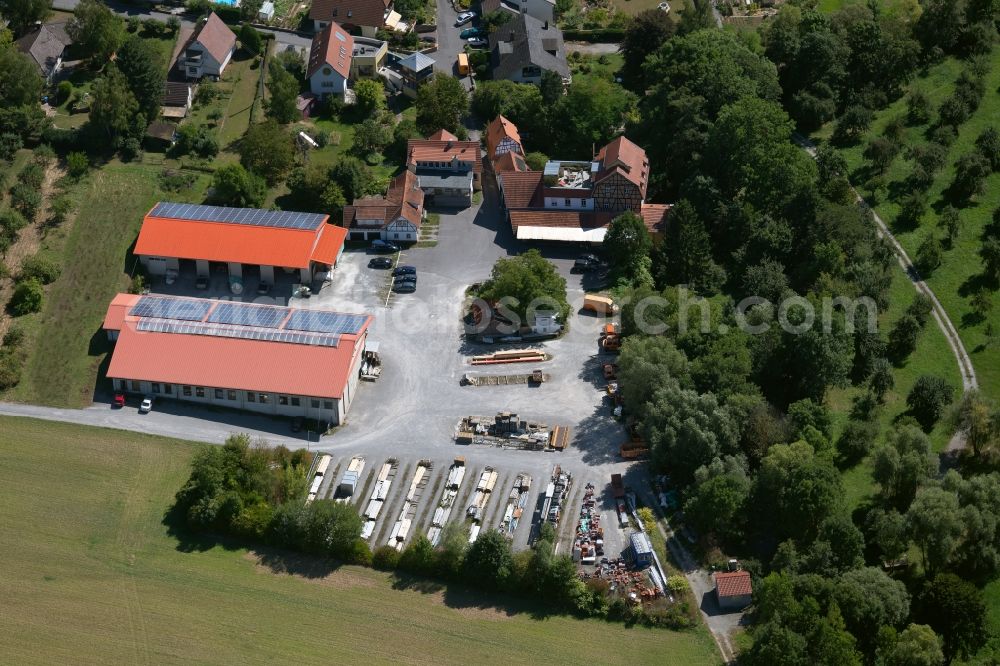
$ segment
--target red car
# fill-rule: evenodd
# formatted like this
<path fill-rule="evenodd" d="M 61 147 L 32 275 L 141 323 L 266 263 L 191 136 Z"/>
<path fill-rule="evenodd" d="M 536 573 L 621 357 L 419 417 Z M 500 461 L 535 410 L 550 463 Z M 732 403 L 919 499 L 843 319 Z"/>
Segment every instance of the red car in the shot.
<path fill-rule="evenodd" d="M 115 393 L 113 400 L 113 407 L 118 408 L 123 408 L 125 405 L 125 397 L 124 393 Z"/>

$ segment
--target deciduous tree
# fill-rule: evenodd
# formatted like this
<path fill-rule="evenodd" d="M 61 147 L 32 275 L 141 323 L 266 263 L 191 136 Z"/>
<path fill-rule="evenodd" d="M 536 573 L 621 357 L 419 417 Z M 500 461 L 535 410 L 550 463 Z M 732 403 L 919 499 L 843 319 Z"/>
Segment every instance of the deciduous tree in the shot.
<path fill-rule="evenodd" d="M 416 121 L 419 129 L 426 134 L 431 134 L 441 129 L 456 133 L 468 109 L 468 96 L 462 83 L 454 77 L 438 74 L 433 80 L 419 87 L 415 104 L 417 111 Z"/>
<path fill-rule="evenodd" d="M 262 123 L 252 124 L 238 145 L 243 166 L 263 177 L 270 185 L 280 181 L 291 167 L 294 161 L 294 144 L 291 135 L 271 119 Z"/>
<path fill-rule="evenodd" d="M 82 50 L 89 55 L 92 65 L 102 67 L 125 41 L 126 33 L 124 21 L 99 0 L 81 0 L 74 10 L 74 17 L 67 26 L 67 33 Z"/>

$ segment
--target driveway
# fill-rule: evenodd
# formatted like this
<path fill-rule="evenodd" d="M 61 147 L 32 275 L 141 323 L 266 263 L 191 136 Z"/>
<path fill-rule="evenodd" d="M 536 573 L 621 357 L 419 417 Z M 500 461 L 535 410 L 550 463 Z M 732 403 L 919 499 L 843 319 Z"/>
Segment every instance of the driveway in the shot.
<path fill-rule="evenodd" d="M 438 47 L 436 52 L 429 54 L 435 61 L 435 69 L 449 75 L 458 77 L 457 66 L 457 55 L 463 52 L 465 43 L 460 37 L 461 30 L 468 27 L 472 26 L 472 22 L 460 27 L 455 26 L 458 13 L 448 0 L 437 0 L 437 33 Z M 468 76 L 459 78 L 468 91 L 472 89 L 472 79 Z"/>

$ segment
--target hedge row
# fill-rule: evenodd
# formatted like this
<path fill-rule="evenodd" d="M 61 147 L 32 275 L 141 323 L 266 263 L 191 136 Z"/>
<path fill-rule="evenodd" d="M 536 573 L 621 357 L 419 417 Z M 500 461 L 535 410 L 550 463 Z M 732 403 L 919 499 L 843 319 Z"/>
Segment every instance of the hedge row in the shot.
<path fill-rule="evenodd" d="M 593 43 L 619 43 L 623 41 L 625 34 L 625 29 L 621 28 L 604 28 L 591 30 L 577 29 L 568 29 L 563 32 L 564 41 L 581 41 Z"/>

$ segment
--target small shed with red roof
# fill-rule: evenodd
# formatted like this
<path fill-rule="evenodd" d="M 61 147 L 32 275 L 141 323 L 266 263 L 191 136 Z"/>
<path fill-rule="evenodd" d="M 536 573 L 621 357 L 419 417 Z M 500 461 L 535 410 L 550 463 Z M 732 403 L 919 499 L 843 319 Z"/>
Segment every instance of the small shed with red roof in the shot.
<path fill-rule="evenodd" d="M 328 223 L 328 215 L 320 214 L 159 202 L 146 215 L 133 251 L 150 275 L 165 275 L 169 271 L 179 271 L 182 261 L 193 262 L 198 276 L 209 276 L 212 263 L 225 265 L 231 277 L 242 278 L 245 266 L 259 266 L 260 281 L 273 285 L 275 267 L 298 272 L 301 282 L 309 284 L 318 272 L 327 272 L 335 267 L 343 251 L 346 229 Z"/>
<path fill-rule="evenodd" d="M 741 570 L 730 572 L 718 572 L 713 575 L 718 603 L 722 610 L 739 610 L 749 605 L 752 600 L 752 584 L 749 572 Z"/>

